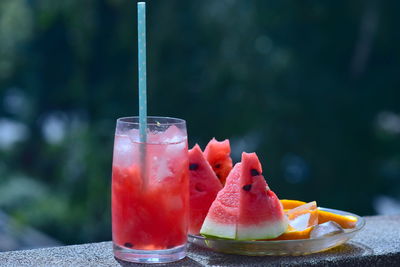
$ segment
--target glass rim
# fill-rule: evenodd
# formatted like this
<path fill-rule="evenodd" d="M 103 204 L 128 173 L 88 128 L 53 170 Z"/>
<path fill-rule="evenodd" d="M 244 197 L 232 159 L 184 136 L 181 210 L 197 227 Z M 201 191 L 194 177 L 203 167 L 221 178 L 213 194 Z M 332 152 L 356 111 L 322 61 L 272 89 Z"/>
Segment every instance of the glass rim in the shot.
<path fill-rule="evenodd" d="M 171 117 L 155 116 L 147 116 L 147 125 L 153 126 L 157 126 L 164 125 L 162 126 L 173 125 L 185 125 L 186 121 L 183 119 Z M 139 125 L 139 116 L 130 116 L 126 117 L 121 117 L 117 119 L 117 124 L 121 124 L 135 125 Z M 162 120 L 164 121 L 154 121 L 157 120 L 157 119 Z M 155 122 L 151 121 L 149 122 L 149 119 Z"/>

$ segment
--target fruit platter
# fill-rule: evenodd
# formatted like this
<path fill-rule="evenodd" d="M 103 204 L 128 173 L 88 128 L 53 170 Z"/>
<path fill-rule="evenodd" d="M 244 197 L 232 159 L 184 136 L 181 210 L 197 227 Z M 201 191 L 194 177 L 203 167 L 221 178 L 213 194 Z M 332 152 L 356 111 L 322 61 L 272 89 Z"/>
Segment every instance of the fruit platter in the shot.
<path fill-rule="evenodd" d="M 297 200 L 279 199 L 275 193 L 271 190 L 262 173 L 262 167 L 256 153 L 242 153 L 241 161 L 233 165 L 230 155 L 230 145 L 229 140 L 219 141 L 212 139 L 208 144 L 203 152 L 197 144 L 189 151 L 190 201 L 190 219 L 188 240 L 193 244 L 219 252 L 225 253 L 255 256 L 274 255 L 303 255 L 323 251 L 344 243 L 353 237 L 365 224 L 365 219 L 353 213 L 333 209 L 318 207 L 316 201 L 306 202 Z"/>

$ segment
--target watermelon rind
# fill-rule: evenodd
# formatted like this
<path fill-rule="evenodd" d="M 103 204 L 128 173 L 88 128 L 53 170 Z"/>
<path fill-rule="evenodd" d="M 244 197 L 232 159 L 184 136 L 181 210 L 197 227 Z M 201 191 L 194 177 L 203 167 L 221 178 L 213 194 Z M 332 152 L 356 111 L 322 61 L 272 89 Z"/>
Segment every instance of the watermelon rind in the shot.
<path fill-rule="evenodd" d="M 206 237 L 216 237 L 226 239 L 235 239 L 236 235 L 236 225 L 232 225 L 222 224 L 214 221 L 208 218 L 206 218 L 200 231 L 201 235 L 205 236 Z"/>
<path fill-rule="evenodd" d="M 275 238 L 277 237 L 284 233 L 287 229 L 288 225 L 288 221 L 286 217 L 284 216 L 280 221 L 276 222 L 266 222 L 266 223 L 248 227 L 240 226 L 240 231 L 237 232 L 236 240 L 247 240 L 270 239 Z M 264 235 L 262 234 L 265 233 Z"/>

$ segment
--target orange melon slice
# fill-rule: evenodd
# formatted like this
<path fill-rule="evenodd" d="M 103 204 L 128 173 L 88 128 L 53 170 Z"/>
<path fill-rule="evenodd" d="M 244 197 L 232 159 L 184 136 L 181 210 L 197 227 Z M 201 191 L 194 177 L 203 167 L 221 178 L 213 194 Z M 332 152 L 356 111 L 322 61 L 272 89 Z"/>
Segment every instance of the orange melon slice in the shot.
<path fill-rule="evenodd" d="M 355 227 L 357 222 L 357 218 L 353 216 L 345 215 L 341 215 L 333 213 L 326 211 L 318 210 L 318 223 L 320 224 L 324 223 L 328 221 L 333 221 L 337 223 L 343 228 L 347 229 Z M 296 200 L 292 200 L 282 199 L 280 201 L 285 211 L 298 207 L 305 204 L 307 203 L 302 201 Z"/>
<path fill-rule="evenodd" d="M 356 227 L 357 220 L 358 221 L 356 217 L 349 215 L 340 215 L 325 211 L 319 210 L 318 213 L 318 220 L 319 224 L 321 224 L 329 221 L 333 221 L 337 223 L 343 228 L 347 229 Z"/>
<path fill-rule="evenodd" d="M 302 201 L 296 200 L 291 200 L 285 199 L 281 199 L 280 201 L 282 205 L 284 210 L 296 208 L 297 207 L 305 204 L 307 203 Z"/>
<path fill-rule="evenodd" d="M 287 231 L 278 237 L 274 239 L 268 239 L 271 240 L 292 240 L 305 239 L 309 239 L 310 237 L 310 233 L 313 228 L 314 227 L 309 227 L 304 230 L 300 231 L 297 231 L 292 228 Z"/>

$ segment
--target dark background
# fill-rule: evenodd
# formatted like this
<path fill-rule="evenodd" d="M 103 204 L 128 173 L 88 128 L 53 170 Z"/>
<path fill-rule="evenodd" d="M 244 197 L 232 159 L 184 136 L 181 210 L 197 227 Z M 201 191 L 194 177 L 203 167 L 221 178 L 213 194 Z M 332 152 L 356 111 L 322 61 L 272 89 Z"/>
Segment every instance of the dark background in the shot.
<path fill-rule="evenodd" d="M 187 120 L 190 146 L 199 143 L 203 148 L 210 138 L 230 139 L 235 162 L 242 151 L 257 152 L 263 164 L 264 173 L 270 186 L 280 197 L 308 201 L 316 200 L 320 206 L 342 209 L 364 215 L 400 213 L 400 68 L 399 1 L 360 0 L 356 1 L 276 1 L 204 0 L 200 1 L 156 0 L 147 2 L 148 90 L 149 114 L 180 117 Z M 22 225 L 27 224 L 67 244 L 110 240 L 110 184 L 113 137 L 116 119 L 122 116 L 137 115 L 137 77 L 136 0 L 0 0 L 0 209 Z"/>

